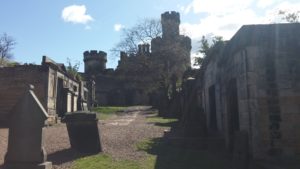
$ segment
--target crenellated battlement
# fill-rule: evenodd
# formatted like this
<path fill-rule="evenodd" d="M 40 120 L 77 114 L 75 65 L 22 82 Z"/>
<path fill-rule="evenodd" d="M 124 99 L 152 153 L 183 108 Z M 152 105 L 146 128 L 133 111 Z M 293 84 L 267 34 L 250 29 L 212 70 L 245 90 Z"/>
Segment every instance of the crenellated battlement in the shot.
<path fill-rule="evenodd" d="M 139 44 L 138 47 L 138 54 L 149 54 L 150 52 L 150 45 L 148 44 Z"/>
<path fill-rule="evenodd" d="M 177 22 L 179 25 L 180 21 L 180 16 L 179 12 L 172 11 L 168 11 L 162 14 L 161 15 L 161 20 L 164 21 L 169 21 L 167 20 L 171 21 L 170 20 L 174 22 Z"/>
<path fill-rule="evenodd" d="M 86 51 L 83 53 L 84 59 L 83 58 L 85 65 L 85 73 L 86 73 L 90 75 L 96 75 L 102 72 L 106 69 L 107 55 L 107 53 L 103 51 L 91 50 L 90 51 Z"/>
<path fill-rule="evenodd" d="M 161 17 L 162 33 L 163 33 L 162 35 L 163 39 L 177 39 L 175 38 L 179 36 L 180 14 L 178 12 L 172 11 L 170 12 L 166 12 L 162 14 L 161 13 Z"/>
<path fill-rule="evenodd" d="M 94 61 L 98 60 L 105 61 L 106 63 L 107 59 L 107 53 L 103 51 L 91 50 L 90 51 L 86 51 L 83 53 L 84 57 L 84 62 L 91 60 L 96 60 Z"/>

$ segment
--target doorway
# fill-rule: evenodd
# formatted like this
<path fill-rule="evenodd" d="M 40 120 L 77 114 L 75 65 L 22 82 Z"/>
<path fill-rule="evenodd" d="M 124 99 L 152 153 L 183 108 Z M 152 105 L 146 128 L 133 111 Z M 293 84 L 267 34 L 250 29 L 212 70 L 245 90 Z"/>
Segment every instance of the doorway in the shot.
<path fill-rule="evenodd" d="M 237 80 L 235 79 L 231 79 L 228 84 L 227 87 L 227 103 L 228 121 L 228 126 L 229 144 L 229 148 L 231 152 L 233 150 L 234 142 L 234 138 L 235 132 L 240 130 L 239 116 L 238 97 L 237 84 Z"/>
<path fill-rule="evenodd" d="M 56 105 L 56 110 L 57 114 L 59 117 L 63 117 L 67 111 L 67 96 L 63 86 L 63 79 L 59 78 L 58 77 L 57 86 Z"/>
<path fill-rule="evenodd" d="M 214 132 L 217 131 L 217 122 L 216 105 L 216 100 L 215 85 L 211 85 L 213 86 L 209 87 L 209 106 L 210 114 L 209 125 L 210 129 Z"/>

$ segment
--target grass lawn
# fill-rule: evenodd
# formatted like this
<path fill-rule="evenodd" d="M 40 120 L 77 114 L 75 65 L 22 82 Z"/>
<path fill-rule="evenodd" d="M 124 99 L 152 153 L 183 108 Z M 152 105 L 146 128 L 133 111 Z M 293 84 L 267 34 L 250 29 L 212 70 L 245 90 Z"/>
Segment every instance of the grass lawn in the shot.
<path fill-rule="evenodd" d="M 101 120 L 105 120 L 110 118 L 117 114 L 118 111 L 121 111 L 127 108 L 128 107 L 97 107 L 93 109 L 93 112 L 96 112 L 99 119 Z"/>
<path fill-rule="evenodd" d="M 178 122 L 178 119 L 174 118 L 167 118 L 159 117 L 157 113 L 153 113 L 151 116 L 147 117 L 146 121 L 149 123 L 153 123 L 158 126 L 168 126 L 170 127 Z"/>
<path fill-rule="evenodd" d="M 99 154 L 101 155 L 96 155 L 82 158 L 78 160 L 76 160 L 74 165 L 73 169 L 139 169 L 139 167 L 137 163 L 133 161 L 123 160 L 119 161 L 113 160 L 110 156 L 103 154 Z"/>

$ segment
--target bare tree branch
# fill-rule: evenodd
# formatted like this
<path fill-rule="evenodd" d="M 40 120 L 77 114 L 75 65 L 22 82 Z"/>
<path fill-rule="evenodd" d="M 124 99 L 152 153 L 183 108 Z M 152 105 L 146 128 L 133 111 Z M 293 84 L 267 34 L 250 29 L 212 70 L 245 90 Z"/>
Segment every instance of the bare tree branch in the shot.
<path fill-rule="evenodd" d="M 110 50 L 115 53 L 117 56 L 121 50 L 127 53 L 131 53 L 136 54 L 138 50 L 138 44 L 142 44 L 149 43 L 150 45 L 151 40 L 156 37 L 161 36 L 162 32 L 160 20 L 156 19 L 151 19 L 145 18 L 147 19 L 140 20 L 136 25 L 131 28 L 127 29 L 123 29 L 122 35 L 121 36 L 121 40 L 115 47 Z"/>
<path fill-rule="evenodd" d="M 7 60 L 12 58 L 12 54 L 10 53 L 14 46 L 15 46 L 16 42 L 11 36 L 9 36 L 5 33 L 3 33 L 0 37 L 0 65 L 3 65 L 5 59 L 7 59 Z"/>

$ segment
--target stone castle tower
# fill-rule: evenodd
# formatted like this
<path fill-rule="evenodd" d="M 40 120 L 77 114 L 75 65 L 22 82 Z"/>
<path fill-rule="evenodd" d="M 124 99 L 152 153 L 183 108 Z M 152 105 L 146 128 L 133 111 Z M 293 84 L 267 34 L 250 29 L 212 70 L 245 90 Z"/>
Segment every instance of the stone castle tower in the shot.
<path fill-rule="evenodd" d="M 107 53 L 102 51 L 90 50 L 92 51 L 86 51 L 83 53 L 84 57 L 84 61 L 85 73 L 89 76 L 94 76 L 99 74 L 103 72 L 106 68 L 107 57 Z"/>
<path fill-rule="evenodd" d="M 180 18 L 180 14 L 177 12 L 173 11 L 171 12 L 166 12 L 162 14 L 161 15 L 162 34 L 162 38 L 165 39 L 173 39 L 179 36 L 179 32 Z"/>
<path fill-rule="evenodd" d="M 180 13 L 173 11 L 170 12 L 166 12 L 161 15 L 162 37 L 154 38 L 151 42 L 151 50 L 154 56 L 157 56 L 157 60 L 167 60 L 167 64 L 171 66 L 170 67 L 171 72 L 176 72 L 178 78 L 180 78 L 184 71 L 191 66 L 191 60 L 190 56 L 191 50 L 191 40 L 188 36 L 180 35 L 180 31 L 179 27 L 180 23 Z"/>

